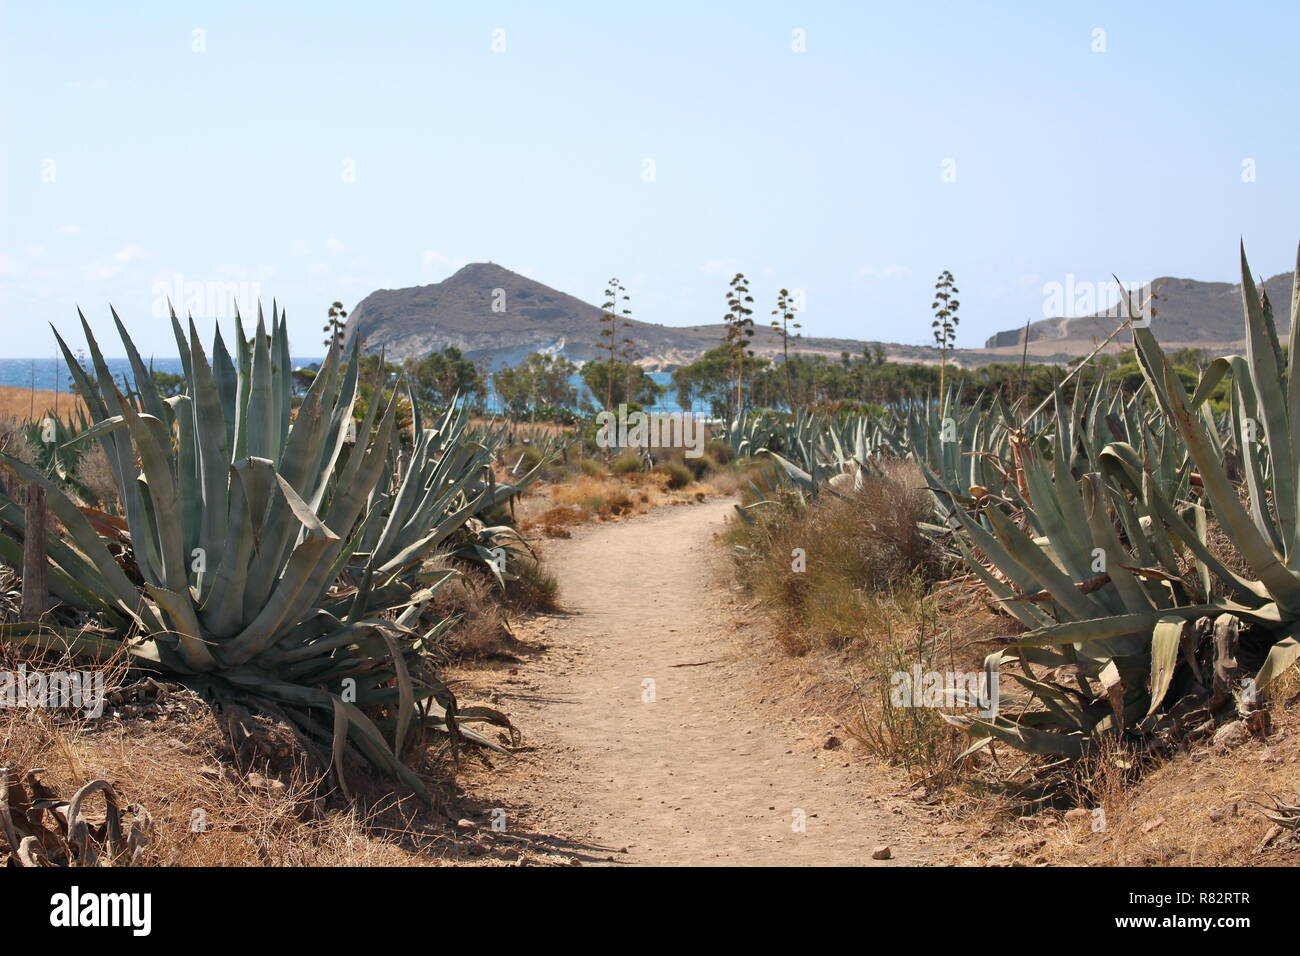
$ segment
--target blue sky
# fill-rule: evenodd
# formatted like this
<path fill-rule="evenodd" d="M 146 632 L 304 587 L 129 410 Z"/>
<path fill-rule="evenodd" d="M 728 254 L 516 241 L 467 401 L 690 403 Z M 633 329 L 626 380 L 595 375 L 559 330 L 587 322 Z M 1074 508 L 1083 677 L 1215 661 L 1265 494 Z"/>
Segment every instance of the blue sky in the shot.
<path fill-rule="evenodd" d="M 0 357 L 51 355 L 50 321 L 71 328 L 77 303 L 107 337 L 112 302 L 148 352 L 172 354 L 169 330 L 157 316 L 162 290 L 246 290 L 287 305 L 297 354 L 315 353 L 327 304 L 340 298 L 349 308 L 371 290 L 438 282 L 462 263 L 489 259 L 594 302 L 611 274 L 628 285 L 635 317 L 675 325 L 718 321 L 732 272 L 748 272 L 764 320 L 780 285 L 804 290 L 807 333 L 924 343 L 935 275 L 954 271 L 963 303 L 959 345 L 979 346 L 990 333 L 1042 317 L 1046 283 L 1174 276 L 1233 280 L 1237 238 L 1243 235 L 1258 273 L 1289 270 L 1300 234 L 1300 126 L 1297 122 L 1297 5 L 1180 3 L 678 3 L 225 3 L 2 3 L 0 13 Z"/>

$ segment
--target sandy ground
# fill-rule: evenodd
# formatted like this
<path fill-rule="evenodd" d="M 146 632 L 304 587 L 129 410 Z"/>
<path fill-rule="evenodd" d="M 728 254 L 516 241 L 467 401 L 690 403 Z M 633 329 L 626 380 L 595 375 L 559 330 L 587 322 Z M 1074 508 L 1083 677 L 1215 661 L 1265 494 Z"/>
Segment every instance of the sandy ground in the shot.
<path fill-rule="evenodd" d="M 504 810 L 505 837 L 572 862 L 647 865 L 916 865 L 932 857 L 917 835 L 933 831 L 932 811 L 907 799 L 902 781 L 834 740 L 835 722 L 792 701 L 782 671 L 794 666 L 744 627 L 724 576 L 716 572 L 722 548 L 713 538 L 733 509 L 730 498 L 661 509 L 652 515 L 576 529 L 573 539 L 551 543 L 546 559 L 561 583 L 565 613 L 535 621 L 521 630 L 525 659 L 480 676 L 524 731 L 527 747 L 520 755 L 465 783 L 475 802 L 474 822 L 484 827 Z M 883 844 L 892 847 L 892 863 L 872 861 L 872 851 Z"/>

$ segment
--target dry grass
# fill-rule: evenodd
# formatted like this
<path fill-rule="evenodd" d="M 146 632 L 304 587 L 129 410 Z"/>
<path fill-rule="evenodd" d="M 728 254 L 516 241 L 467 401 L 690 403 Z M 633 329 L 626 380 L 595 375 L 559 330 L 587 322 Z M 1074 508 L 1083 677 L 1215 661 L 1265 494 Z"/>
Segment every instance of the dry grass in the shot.
<path fill-rule="evenodd" d="M 513 427 L 516 435 L 524 439 L 533 440 L 567 434 L 573 430 L 571 426 L 564 426 L 548 422 L 513 422 Z M 470 425 L 478 427 L 494 427 L 501 424 L 501 419 L 479 417 L 475 416 L 470 418 Z"/>
<path fill-rule="evenodd" d="M 1029 816 L 1016 816 L 1008 804 L 988 807 L 982 836 L 948 862 L 970 865 L 1135 866 L 1300 866 L 1300 839 L 1291 831 L 1278 829 L 1262 815 L 1274 798 L 1296 804 L 1297 770 L 1300 760 L 1300 676 L 1293 672 L 1283 679 L 1285 690 L 1277 695 L 1271 732 L 1230 749 L 1204 741 L 1139 774 L 1130 751 L 1113 743 L 1075 768 L 1077 810 L 1049 810 Z"/>
<path fill-rule="evenodd" d="M 141 865 L 200 866 L 416 866 L 474 862 L 489 865 L 520 861 L 520 851 L 476 826 L 452 827 L 460 815 L 455 766 L 425 749 L 422 773 L 433 780 L 434 806 L 426 809 L 411 797 L 393 793 L 391 781 L 376 776 L 359 758 L 349 757 L 345 771 L 356 801 L 349 803 L 311 774 L 288 728 L 264 717 L 253 718 L 251 748 L 241 747 L 238 756 L 224 722 L 230 714 L 217 713 L 191 692 L 166 684 L 161 696 L 139 682 L 140 675 L 121 667 L 104 668 L 111 705 L 95 720 L 65 711 L 0 708 L 0 767 L 8 767 L 15 781 L 36 770 L 40 783 L 65 800 L 90 780 L 106 779 L 114 789 L 131 819 L 149 816 L 149 841 Z M 29 667 L 82 670 L 85 663 L 27 661 Z M 14 670 L 18 662 L 12 651 L 0 651 L 0 669 Z M 93 826 L 104 805 L 94 796 L 89 815 Z M 6 861 L 10 847 L 0 834 L 0 866 Z M 127 689 L 114 698 L 114 687 Z"/>
<path fill-rule="evenodd" d="M 495 578 L 480 566 L 470 565 L 441 552 L 426 560 L 422 567 L 421 575 L 432 575 L 448 568 L 458 573 L 439 587 L 425 611 L 425 626 L 431 626 L 439 620 L 456 617 L 456 623 L 441 641 L 440 649 L 447 660 L 480 659 L 516 660 L 521 646 L 511 631 L 509 620 L 513 614 L 549 613 L 557 608 L 559 585 L 538 557 L 515 555 L 507 562 L 507 581 L 504 592 Z"/>
<path fill-rule="evenodd" d="M 498 602 L 493 595 L 493 584 L 484 576 L 474 573 L 462 573 L 442 584 L 425 613 L 431 619 L 454 617 L 460 619 L 444 640 L 444 649 L 450 658 L 469 657 L 481 658 L 507 655 L 513 641 Z M 423 572 L 430 573 L 452 565 L 445 556 L 436 556 L 425 563 Z"/>
<path fill-rule="evenodd" d="M 545 537 L 568 538 L 573 527 L 592 521 L 609 521 L 645 513 L 657 507 L 686 503 L 722 493 L 720 489 L 708 482 L 689 482 L 683 487 L 672 488 L 673 477 L 660 472 L 631 471 L 618 475 L 603 473 L 593 475 L 579 469 L 559 483 L 541 485 L 520 504 L 520 531 L 539 533 Z"/>
<path fill-rule="evenodd" d="M 806 507 L 790 492 L 773 504 L 750 512 L 756 518 L 756 525 L 734 524 L 731 542 L 747 550 L 739 559 L 740 580 L 765 603 L 781 610 L 787 650 L 798 655 L 816 647 L 842 647 L 862 637 L 871 623 L 879 598 L 909 584 L 909 579 L 932 581 L 939 575 L 938 556 L 930 541 L 917 528 L 917 522 L 928 516 L 929 508 L 917 472 L 896 465 L 887 476 L 869 476 L 861 492 L 846 499 L 825 495 Z"/>
<path fill-rule="evenodd" d="M 20 422 L 35 421 L 51 411 L 61 417 L 66 417 L 77 409 L 84 407 L 80 399 L 67 392 L 59 392 L 10 386 L 0 386 L 0 418 L 10 418 Z"/>
<path fill-rule="evenodd" d="M 82 443 L 80 456 L 76 459 L 71 481 L 63 483 L 65 489 L 79 504 L 115 511 L 118 502 L 116 482 L 107 455 L 99 442 Z M 29 441 L 25 421 L 12 416 L 0 415 L 0 449 L 29 464 L 39 464 L 39 452 Z M 5 478 L 0 474 L 0 487 L 5 487 Z M 65 394 L 63 407 L 66 414 L 68 398 Z"/>
<path fill-rule="evenodd" d="M 538 557 L 519 556 L 512 561 L 509 568 L 510 576 L 507 580 L 504 597 L 505 603 L 511 610 L 527 614 L 550 613 L 558 610 L 559 583 Z"/>
<path fill-rule="evenodd" d="M 991 612 L 971 588 L 959 584 L 932 590 L 945 571 L 937 551 L 916 525 L 930 514 L 920 475 L 910 465 L 894 464 L 882 475 L 869 475 L 861 492 L 844 499 L 826 495 L 805 507 L 792 495 L 752 512 L 757 525 L 733 523 L 728 540 L 738 547 L 737 580 L 767 610 L 779 644 L 788 654 L 807 657 L 812 668 L 833 676 L 841 702 L 840 715 L 849 733 L 880 759 L 905 767 L 913 777 L 937 784 L 950 777 L 954 760 L 966 743 L 960 733 L 943 722 L 936 708 L 899 706 L 893 698 L 894 676 L 920 666 L 923 671 L 977 671 L 991 639 L 1010 630 L 1007 619 Z"/>
<path fill-rule="evenodd" d="M 231 764 L 230 744 L 208 706 L 189 692 L 175 692 L 136 704 L 132 695 L 97 719 L 46 709 L 0 709 L 0 762 L 17 780 L 36 770 L 42 783 L 65 799 L 90 780 L 106 779 L 124 804 L 138 804 L 151 819 L 149 846 L 142 861 L 146 865 L 201 866 L 410 865 L 412 854 L 391 837 L 368 830 L 356 809 L 329 808 L 315 796 L 313 781 L 291 776 L 287 782 L 269 772 L 238 772 Z M 104 667 L 106 688 L 132 685 L 138 676 L 121 667 Z M 28 662 L 28 666 L 84 670 L 85 663 Z M 16 668 L 16 659 L 10 654 L 3 667 Z M 10 849 L 0 837 L 0 857 Z"/>

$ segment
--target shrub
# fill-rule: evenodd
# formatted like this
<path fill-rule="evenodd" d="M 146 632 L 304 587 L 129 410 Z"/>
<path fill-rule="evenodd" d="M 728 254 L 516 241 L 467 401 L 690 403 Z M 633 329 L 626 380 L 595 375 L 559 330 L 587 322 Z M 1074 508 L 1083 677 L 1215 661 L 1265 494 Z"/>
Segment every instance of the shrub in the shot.
<path fill-rule="evenodd" d="M 540 561 L 524 555 L 511 562 L 509 568 L 512 577 L 507 580 L 506 599 L 511 608 L 528 612 L 545 612 L 557 610 L 559 585 L 557 580 Z"/>
<path fill-rule="evenodd" d="M 693 479 L 692 470 L 680 462 L 672 461 L 661 464 L 656 467 L 655 472 L 668 476 L 667 487 L 671 489 L 678 489 L 683 488 L 690 484 Z"/>
<path fill-rule="evenodd" d="M 623 455 L 612 462 L 610 470 L 612 474 L 620 476 L 639 472 L 643 470 L 643 464 L 640 458 L 633 455 Z"/>
<path fill-rule="evenodd" d="M 631 496 L 625 491 L 621 489 L 616 489 L 610 493 L 596 510 L 604 516 L 617 516 L 629 513 L 634 509 L 634 502 Z"/>
<path fill-rule="evenodd" d="M 694 480 L 699 481 L 717 470 L 719 464 L 710 456 L 706 454 L 696 458 L 684 458 L 684 464 L 691 472 Z"/>
<path fill-rule="evenodd" d="M 766 602 L 779 608 L 788 622 L 806 632 L 799 645 L 842 647 L 862 634 L 873 595 L 887 595 L 911 579 L 934 580 L 942 570 L 935 544 L 916 525 L 931 513 L 920 475 L 913 466 L 899 466 L 882 475 L 866 475 L 863 490 L 846 498 L 826 496 L 807 506 L 792 494 L 784 496 L 752 525 L 737 525 L 732 532 L 733 541 L 747 550 L 737 557 L 742 565 L 742 580 Z M 791 554 L 797 547 L 805 555 L 806 571 L 791 573 Z"/>
<path fill-rule="evenodd" d="M 720 465 L 725 465 L 731 462 L 734 457 L 733 449 L 727 442 L 717 439 L 711 439 L 706 443 L 704 448 L 705 454 Z"/>

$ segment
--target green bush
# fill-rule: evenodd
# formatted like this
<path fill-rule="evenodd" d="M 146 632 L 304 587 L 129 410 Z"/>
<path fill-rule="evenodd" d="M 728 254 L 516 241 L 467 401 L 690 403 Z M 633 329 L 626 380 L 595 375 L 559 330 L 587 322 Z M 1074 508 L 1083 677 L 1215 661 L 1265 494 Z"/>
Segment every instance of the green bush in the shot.
<path fill-rule="evenodd" d="M 613 461 L 610 470 L 615 475 L 623 475 L 643 471 L 643 465 L 641 459 L 633 455 L 623 455 Z"/>
<path fill-rule="evenodd" d="M 657 465 L 655 471 L 668 477 L 667 488 L 676 489 L 684 488 L 692 482 L 693 478 L 691 469 L 676 460 Z"/>

